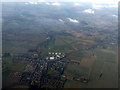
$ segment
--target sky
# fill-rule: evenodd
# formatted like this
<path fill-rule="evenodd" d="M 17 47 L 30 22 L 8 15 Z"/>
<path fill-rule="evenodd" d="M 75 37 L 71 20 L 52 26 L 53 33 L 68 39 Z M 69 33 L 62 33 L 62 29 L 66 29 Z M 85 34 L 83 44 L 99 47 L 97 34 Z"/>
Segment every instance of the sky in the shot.
<path fill-rule="evenodd" d="M 119 1 L 120 1 L 120 0 L 1 0 L 3 2 L 28 2 L 32 1 L 37 2 L 86 2 L 99 3 L 104 3 L 117 4 L 118 2 Z"/>

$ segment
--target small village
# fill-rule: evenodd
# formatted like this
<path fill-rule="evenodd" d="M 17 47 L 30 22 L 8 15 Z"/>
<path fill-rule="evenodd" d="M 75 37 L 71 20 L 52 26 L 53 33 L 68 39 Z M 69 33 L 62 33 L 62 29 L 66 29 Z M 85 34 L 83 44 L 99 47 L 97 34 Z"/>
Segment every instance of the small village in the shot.
<path fill-rule="evenodd" d="M 57 88 L 60 87 L 58 88 L 63 88 L 65 81 L 64 79 L 64 81 L 60 79 L 60 78 L 64 71 L 65 65 L 66 64 L 61 62 L 64 57 L 65 59 L 65 54 L 63 53 L 58 53 L 54 52 L 50 53 L 49 51 L 48 56 L 50 57 L 46 57 L 46 59 L 39 58 L 38 55 L 39 54 L 34 53 L 36 54 L 32 54 L 34 55 L 30 57 L 26 56 L 14 56 L 14 59 L 17 60 L 25 60 L 30 62 L 30 65 L 27 65 L 23 73 L 18 72 L 14 73 L 11 73 L 11 76 L 18 77 L 20 78 L 19 84 L 22 85 L 30 85 L 28 86 L 32 88 L 36 87 L 38 88 L 39 86 L 39 88 L 43 87 L 44 89 L 44 85 L 48 84 Z M 52 77 L 52 72 L 50 76 L 49 74 L 47 73 L 52 71 L 56 71 L 57 72 L 56 75 L 57 75 L 55 79 L 53 75 Z"/>
<path fill-rule="evenodd" d="M 22 55 L 20 56 L 14 56 L 13 58 L 16 60 L 22 60 L 31 62 L 26 66 L 26 67 L 24 71 L 25 72 L 18 72 L 12 73 L 11 72 L 10 77 L 13 78 L 15 77 L 20 78 L 19 85 L 27 85 L 32 88 L 45 88 L 44 86 L 48 85 L 49 87 L 49 85 L 55 88 L 63 88 L 66 81 L 67 80 L 74 80 L 72 79 L 83 82 L 83 80 L 86 84 L 88 82 L 87 78 L 82 77 L 80 80 L 79 78 L 79 80 L 71 76 L 66 76 L 62 74 L 64 74 L 64 70 L 66 66 L 67 63 L 70 63 L 68 62 L 64 62 L 66 61 L 62 60 L 66 58 L 66 54 L 65 53 L 57 52 L 49 52 L 48 54 L 48 58 L 47 56 L 46 59 L 39 58 L 38 54 L 37 53 L 33 53 L 33 55 L 31 57 Z M 63 78 L 65 79 L 60 79 Z"/>

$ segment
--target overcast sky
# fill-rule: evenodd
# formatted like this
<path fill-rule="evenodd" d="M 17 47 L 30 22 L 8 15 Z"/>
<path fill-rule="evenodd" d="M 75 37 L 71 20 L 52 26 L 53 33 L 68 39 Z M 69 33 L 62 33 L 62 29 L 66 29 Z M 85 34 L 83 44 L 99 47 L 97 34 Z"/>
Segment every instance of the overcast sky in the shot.
<path fill-rule="evenodd" d="M 113 4 L 111 3 L 116 4 L 119 2 L 117 1 L 120 1 L 120 0 L 1 0 L 3 2 L 28 2 L 32 1 L 37 2 L 86 2 L 99 3 L 108 3 Z"/>

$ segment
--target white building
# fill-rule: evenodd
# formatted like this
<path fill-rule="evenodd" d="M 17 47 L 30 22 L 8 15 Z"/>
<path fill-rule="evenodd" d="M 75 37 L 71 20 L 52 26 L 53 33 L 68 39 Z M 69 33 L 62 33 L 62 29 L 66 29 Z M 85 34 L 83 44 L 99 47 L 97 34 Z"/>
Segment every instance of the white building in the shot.
<path fill-rule="evenodd" d="M 61 58 L 59 57 L 61 56 L 57 55 L 58 58 Z"/>
<path fill-rule="evenodd" d="M 50 60 L 54 60 L 54 57 L 50 57 Z"/>
<path fill-rule="evenodd" d="M 58 54 L 61 55 L 61 53 Z"/>

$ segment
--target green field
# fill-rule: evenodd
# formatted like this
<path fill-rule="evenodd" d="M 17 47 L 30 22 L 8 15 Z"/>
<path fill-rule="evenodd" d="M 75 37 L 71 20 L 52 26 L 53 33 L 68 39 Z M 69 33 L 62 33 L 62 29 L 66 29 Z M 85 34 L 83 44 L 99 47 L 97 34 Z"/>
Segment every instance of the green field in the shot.
<path fill-rule="evenodd" d="M 84 76 L 88 77 L 89 75 L 89 79 L 90 79 L 87 85 L 86 84 L 82 85 L 81 86 L 81 81 L 79 84 L 78 81 L 71 80 L 71 81 L 68 80 L 65 85 L 65 87 L 70 87 L 71 85 L 72 89 L 74 87 L 80 87 L 84 86 L 88 88 L 98 88 L 105 87 L 103 88 L 112 87 L 117 87 L 117 76 L 118 78 L 117 73 L 118 73 L 117 70 L 117 58 L 115 57 L 118 57 L 114 54 L 108 53 L 110 52 L 106 52 L 99 50 L 95 50 L 97 51 L 94 51 L 96 58 L 92 58 L 96 60 L 90 60 L 92 59 L 88 58 L 87 62 L 82 62 L 80 65 L 74 64 L 68 64 L 64 74 L 69 76 L 70 75 L 74 77 L 75 78 L 81 78 L 79 77 Z M 101 78 L 99 77 L 101 73 L 103 74 Z M 88 65 L 89 59 L 91 64 L 89 64 Z M 83 60 L 85 60 L 84 58 Z M 86 63 L 86 65 L 84 64 Z"/>
<path fill-rule="evenodd" d="M 2 63 L 3 69 L 3 74 L 4 76 L 8 76 L 10 73 L 11 72 L 17 72 L 15 71 L 19 72 L 23 72 L 25 68 L 28 63 L 27 61 L 23 61 L 25 62 L 21 61 L 17 60 L 19 61 L 15 60 L 14 60 L 10 57 L 5 57 L 7 58 L 3 58 L 3 65 Z"/>
<path fill-rule="evenodd" d="M 117 11 L 116 7 L 109 7 L 109 4 L 105 4 L 110 8 L 103 7 L 99 9 L 91 9 L 91 12 L 95 11 L 95 14 L 84 11 L 89 9 L 94 6 L 90 2 L 88 3 L 77 2 L 79 5 L 76 6 L 75 3 L 71 2 L 67 3 L 61 2 L 59 6 L 54 5 L 54 2 L 50 2 L 48 6 L 46 2 L 38 3 L 34 3 L 31 5 L 28 1 L 27 4 L 25 2 L 17 3 L 7 3 L 3 3 L 2 6 L 3 11 L 2 14 L 2 57 L 3 55 L 2 62 L 3 82 L 6 87 L 9 86 L 13 87 L 18 85 L 20 79 L 16 76 L 12 83 L 11 74 L 18 72 L 22 73 L 24 72 L 28 72 L 32 73 L 33 77 L 38 73 L 38 77 L 40 82 L 39 84 L 43 81 L 43 87 L 49 88 L 48 87 L 52 88 L 55 87 L 49 84 L 46 79 L 53 79 L 52 82 L 57 82 L 54 80 L 58 79 L 60 87 L 69 88 L 115 88 L 117 87 L 118 67 L 117 55 L 118 35 L 117 15 Z M 16 57 L 20 59 L 22 58 L 24 60 L 17 60 Z M 44 78 L 46 82 L 44 86 Z M 6 56 L 4 56 L 9 53 L 10 55 Z M 43 80 L 40 80 L 41 75 Z M 30 75 L 30 80 L 32 79 Z M 55 58 L 51 60 L 51 58 Z M 56 54 L 59 53 L 59 55 Z"/>

